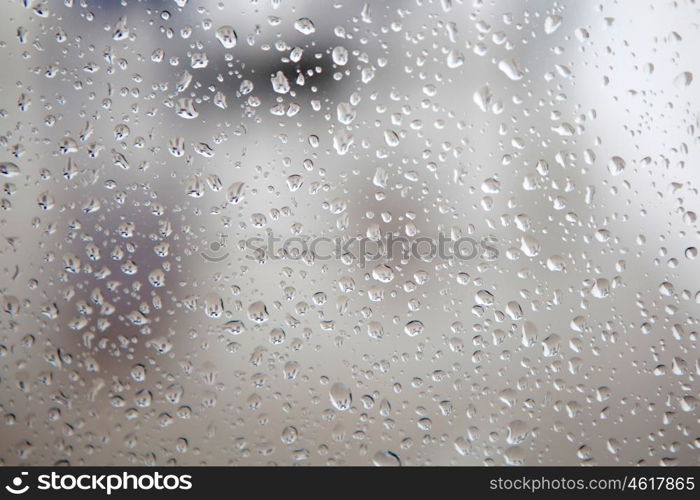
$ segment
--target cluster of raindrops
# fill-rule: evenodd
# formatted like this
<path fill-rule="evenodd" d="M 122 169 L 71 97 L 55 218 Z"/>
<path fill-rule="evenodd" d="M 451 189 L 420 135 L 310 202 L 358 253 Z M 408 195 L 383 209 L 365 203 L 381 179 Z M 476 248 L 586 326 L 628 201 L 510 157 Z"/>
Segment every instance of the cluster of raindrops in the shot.
<path fill-rule="evenodd" d="M 1 465 L 211 464 L 412 465 L 697 464 L 700 445 L 698 327 L 700 287 L 694 279 L 698 253 L 698 100 L 694 48 L 700 40 L 693 4 L 635 3 L 639 20 L 618 3 L 437 1 L 359 2 L 169 0 L 161 2 L 45 1 L 5 2 L 0 58 L 7 70 L 0 77 L 0 234 L 0 355 Z"/>

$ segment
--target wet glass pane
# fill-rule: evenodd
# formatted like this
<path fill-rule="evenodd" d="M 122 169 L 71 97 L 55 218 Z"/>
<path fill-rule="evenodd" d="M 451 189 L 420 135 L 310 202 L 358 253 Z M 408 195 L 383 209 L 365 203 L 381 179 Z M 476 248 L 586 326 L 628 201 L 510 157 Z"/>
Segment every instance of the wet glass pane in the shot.
<path fill-rule="evenodd" d="M 698 224 L 699 14 L 695 1 L 642 2 L 397 0 L 389 2 L 284 0 L 3 1 L 0 36 L 0 299 L 0 464 L 195 465 L 477 465 L 698 464 L 698 313 Z"/>

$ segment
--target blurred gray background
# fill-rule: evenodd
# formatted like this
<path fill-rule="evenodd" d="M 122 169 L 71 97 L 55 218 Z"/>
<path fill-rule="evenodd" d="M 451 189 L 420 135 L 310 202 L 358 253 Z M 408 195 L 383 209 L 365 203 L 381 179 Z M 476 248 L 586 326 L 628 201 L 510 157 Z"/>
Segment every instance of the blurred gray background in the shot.
<path fill-rule="evenodd" d="M 2 421 L 0 459 L 3 464 L 478 465 L 699 464 L 697 330 L 698 91 L 698 8 L 695 2 L 347 1 L 75 1 L 32 3 L 5 0 L 0 45 L 0 142 L 2 146 L 0 373 Z M 495 238 L 497 252 L 466 260 L 445 256 L 429 259 L 393 257 L 371 262 L 252 252 L 240 242 L 253 237 L 349 238 L 390 233 L 407 237 Z"/>

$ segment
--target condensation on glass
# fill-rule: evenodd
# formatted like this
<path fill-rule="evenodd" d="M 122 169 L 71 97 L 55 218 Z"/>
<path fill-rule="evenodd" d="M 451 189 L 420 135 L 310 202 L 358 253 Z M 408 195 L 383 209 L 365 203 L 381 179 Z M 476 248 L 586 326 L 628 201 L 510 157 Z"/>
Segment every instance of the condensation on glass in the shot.
<path fill-rule="evenodd" d="M 698 9 L 694 2 L 635 2 L 398 0 L 390 2 L 283 0 L 3 1 L 0 37 L 0 300 L 0 463 L 7 465 L 234 464 L 257 465 L 458 465 L 699 464 L 698 379 L 698 161 Z"/>

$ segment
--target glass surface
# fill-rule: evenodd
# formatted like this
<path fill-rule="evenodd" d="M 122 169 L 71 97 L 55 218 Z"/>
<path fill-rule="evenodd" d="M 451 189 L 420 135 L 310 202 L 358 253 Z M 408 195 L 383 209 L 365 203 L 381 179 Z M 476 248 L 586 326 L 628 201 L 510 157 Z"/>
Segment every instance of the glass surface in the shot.
<path fill-rule="evenodd" d="M 0 463 L 7 465 L 228 465 L 580 465 L 697 465 L 700 448 L 698 326 L 699 109 L 700 15 L 696 2 L 472 1 L 210 1 L 3 1 L 0 36 L 0 298 Z"/>

